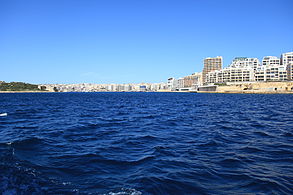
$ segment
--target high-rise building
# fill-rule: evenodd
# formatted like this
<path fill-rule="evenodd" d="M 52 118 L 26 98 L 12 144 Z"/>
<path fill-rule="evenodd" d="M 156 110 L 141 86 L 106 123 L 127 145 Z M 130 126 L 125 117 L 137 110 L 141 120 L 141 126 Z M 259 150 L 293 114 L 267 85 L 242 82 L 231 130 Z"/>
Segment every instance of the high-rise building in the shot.
<path fill-rule="evenodd" d="M 206 77 L 209 72 L 217 70 L 221 70 L 222 68 L 223 60 L 222 56 L 218 56 L 214 58 L 209 57 L 204 59 L 204 67 L 202 75 L 204 85 L 206 82 Z"/>

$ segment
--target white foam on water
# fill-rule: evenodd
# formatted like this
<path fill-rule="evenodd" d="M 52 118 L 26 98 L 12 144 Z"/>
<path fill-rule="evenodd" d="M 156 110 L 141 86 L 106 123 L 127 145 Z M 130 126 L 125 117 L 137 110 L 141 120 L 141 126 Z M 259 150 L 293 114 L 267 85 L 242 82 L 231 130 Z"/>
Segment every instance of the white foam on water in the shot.
<path fill-rule="evenodd" d="M 7 113 L 1 113 L 0 116 L 7 116 Z"/>
<path fill-rule="evenodd" d="M 66 186 L 64 185 L 70 185 L 72 183 L 70 182 L 62 182 L 62 185 Z"/>
<path fill-rule="evenodd" d="M 117 192 L 110 192 L 109 195 L 142 195 L 142 192 L 138 191 L 134 189 L 128 189 L 122 188 L 121 191 Z"/>

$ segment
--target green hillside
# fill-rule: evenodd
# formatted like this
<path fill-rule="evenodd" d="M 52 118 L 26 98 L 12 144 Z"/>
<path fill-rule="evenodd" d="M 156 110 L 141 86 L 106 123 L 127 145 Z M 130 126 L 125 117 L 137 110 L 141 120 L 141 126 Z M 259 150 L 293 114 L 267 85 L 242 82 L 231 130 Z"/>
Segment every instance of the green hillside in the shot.
<path fill-rule="evenodd" d="M 4 82 L 0 82 L 0 91 L 41 91 L 38 87 L 38 85 L 31 84 L 20 82 L 12 82 L 8 83 Z"/>

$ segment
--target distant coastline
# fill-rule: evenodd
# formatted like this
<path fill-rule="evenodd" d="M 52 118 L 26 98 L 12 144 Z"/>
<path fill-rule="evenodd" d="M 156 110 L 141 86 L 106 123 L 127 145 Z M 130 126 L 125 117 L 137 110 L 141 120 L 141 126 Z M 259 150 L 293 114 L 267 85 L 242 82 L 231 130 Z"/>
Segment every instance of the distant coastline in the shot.
<path fill-rule="evenodd" d="M 157 91 L 153 93 L 201 93 L 218 94 L 293 94 L 293 92 L 270 92 L 252 91 L 199 91 L 195 92 L 185 91 Z M 0 94 L 5 94 L 5 93 L 9 94 L 18 93 L 55 93 L 108 93 L 106 92 L 60 92 L 42 91 L 0 91 Z M 128 93 L 136 93 L 134 92 L 125 92 Z M 116 93 L 122 93 L 120 92 L 113 92 Z"/>
<path fill-rule="evenodd" d="M 52 93 L 49 91 L 0 91 L 0 93 Z"/>
<path fill-rule="evenodd" d="M 39 85 L 27 83 L 21 82 L 10 82 L 0 81 L 0 92 L 5 93 L 5 92 L 9 93 L 18 92 L 46 92 L 47 90 L 45 88 L 39 87 Z"/>
<path fill-rule="evenodd" d="M 248 82 L 228 83 L 224 85 L 211 85 L 199 86 L 192 90 L 183 90 L 175 91 L 161 87 L 164 85 L 153 84 L 137 84 L 136 88 L 133 87 L 136 85 L 129 85 L 128 88 L 122 88 L 121 85 L 117 85 L 118 90 L 114 88 L 107 88 L 103 85 L 97 84 L 75 84 L 43 85 L 38 85 L 19 82 L 15 82 L 7 83 L 4 82 L 0 83 L 0 93 L 53 93 L 84 92 L 88 93 L 93 92 L 167 92 L 198 93 L 219 93 L 234 94 L 232 93 L 241 94 L 293 94 L 293 81 L 284 81 L 282 82 Z M 161 86 L 157 88 L 152 86 Z M 93 86 L 97 88 L 91 87 Z"/>
<path fill-rule="evenodd" d="M 256 91 L 155 91 L 151 93 L 201 93 L 218 94 L 293 94 L 293 91 L 260 91 L 254 90 Z M 106 92 L 115 93 L 123 93 L 121 92 L 114 91 L 110 91 L 104 92 L 106 91 L 94 92 L 62 92 L 44 91 L 0 91 L 0 94 L 5 94 L 5 93 L 9 94 L 18 93 L 108 93 Z M 132 91 L 133 92 L 124 92 L 127 93 L 138 93 L 140 92 L 136 92 Z M 144 92 L 147 93 L 149 92 Z"/>

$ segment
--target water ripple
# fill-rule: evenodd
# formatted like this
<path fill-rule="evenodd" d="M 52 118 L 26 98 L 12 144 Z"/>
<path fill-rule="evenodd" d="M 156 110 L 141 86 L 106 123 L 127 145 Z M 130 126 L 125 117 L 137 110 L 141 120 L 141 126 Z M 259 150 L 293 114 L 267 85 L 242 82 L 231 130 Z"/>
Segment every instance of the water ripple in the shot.
<path fill-rule="evenodd" d="M 0 118 L 0 193 L 5 194 L 108 194 L 113 195 L 130 194 L 134 195 L 147 194 L 293 194 L 293 100 L 292 95 L 220 94 L 160 93 L 47 93 L 45 94 L 0 94 L 0 109 L 9 115 Z"/>

